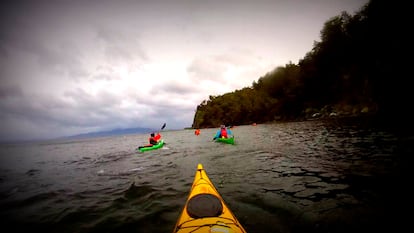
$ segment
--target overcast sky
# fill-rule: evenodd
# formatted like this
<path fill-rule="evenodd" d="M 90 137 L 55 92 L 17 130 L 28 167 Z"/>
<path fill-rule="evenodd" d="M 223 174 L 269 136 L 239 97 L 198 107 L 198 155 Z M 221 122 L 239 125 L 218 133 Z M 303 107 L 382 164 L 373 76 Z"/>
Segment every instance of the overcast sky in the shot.
<path fill-rule="evenodd" d="M 314 41 L 320 41 L 320 32 L 325 22 L 344 11 L 354 15 L 368 0 L 255 0 L 248 1 L 204 0 L 112 0 L 29 0 L 25 1 L 15 0 L 9 2 L 4 0 L 0 9 L 0 140 L 43 139 L 118 128 L 142 127 L 159 128 L 165 122 L 168 129 L 181 129 L 191 126 L 197 106 L 211 95 L 219 95 L 247 87 L 273 69 L 291 62 L 295 64 L 312 49 Z"/>

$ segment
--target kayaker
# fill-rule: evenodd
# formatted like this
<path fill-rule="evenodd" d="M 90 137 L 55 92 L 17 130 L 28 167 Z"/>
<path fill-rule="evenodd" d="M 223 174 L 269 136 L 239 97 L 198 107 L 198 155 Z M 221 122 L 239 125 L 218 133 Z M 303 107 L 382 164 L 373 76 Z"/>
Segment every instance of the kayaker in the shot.
<path fill-rule="evenodd" d="M 232 135 L 232 134 L 231 130 L 225 127 L 225 125 L 221 125 L 219 130 L 217 132 L 213 139 L 214 140 L 218 138 L 227 138 Z"/>
<path fill-rule="evenodd" d="M 149 144 L 143 146 L 139 146 L 138 149 L 146 148 L 147 147 L 152 147 L 156 145 L 161 145 L 161 146 L 165 144 L 164 141 L 162 144 L 158 144 L 160 143 L 161 135 L 159 131 L 158 131 L 156 135 L 155 134 L 154 132 L 151 133 L 149 139 L 148 137 L 149 143 Z M 165 122 L 161 128 L 162 131 L 165 128 L 166 124 Z"/>
<path fill-rule="evenodd" d="M 195 131 L 195 135 L 197 135 L 197 137 L 200 133 L 200 129 L 197 128 Z"/>
<path fill-rule="evenodd" d="M 157 144 L 158 144 L 158 141 L 161 137 L 160 133 L 158 132 L 156 136 L 154 133 L 152 133 L 150 134 L 149 141 L 150 146 Z"/>

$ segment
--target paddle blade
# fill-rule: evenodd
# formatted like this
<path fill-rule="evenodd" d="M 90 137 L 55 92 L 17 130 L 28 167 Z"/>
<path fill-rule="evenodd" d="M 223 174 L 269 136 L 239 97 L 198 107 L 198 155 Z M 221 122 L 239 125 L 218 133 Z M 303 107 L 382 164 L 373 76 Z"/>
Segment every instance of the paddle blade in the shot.
<path fill-rule="evenodd" d="M 161 128 L 161 130 L 165 128 L 166 127 L 166 123 L 165 122 Z"/>

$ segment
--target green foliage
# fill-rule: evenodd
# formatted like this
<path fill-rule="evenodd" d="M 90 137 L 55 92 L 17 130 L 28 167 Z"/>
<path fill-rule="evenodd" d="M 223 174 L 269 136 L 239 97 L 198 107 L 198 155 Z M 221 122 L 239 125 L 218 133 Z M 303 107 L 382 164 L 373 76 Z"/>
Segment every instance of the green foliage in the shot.
<path fill-rule="evenodd" d="M 220 96 L 211 96 L 197 107 L 193 124 L 193 128 L 216 127 L 221 124 L 234 125 L 257 123 L 276 120 L 293 120 L 306 118 L 316 114 L 325 116 L 375 113 L 386 116 L 394 116 L 396 112 L 401 113 L 397 116 L 411 116 L 409 108 L 413 95 L 409 83 L 407 66 L 401 64 L 401 60 L 409 56 L 405 51 L 412 42 L 405 38 L 410 27 L 407 15 L 401 13 L 409 7 L 397 2 L 386 0 L 372 0 L 353 16 L 345 12 L 328 20 L 321 31 L 321 41 L 314 43 L 313 49 L 309 52 L 296 64 L 289 63 L 283 67 L 278 67 L 252 83 L 252 87 L 248 87 Z"/>

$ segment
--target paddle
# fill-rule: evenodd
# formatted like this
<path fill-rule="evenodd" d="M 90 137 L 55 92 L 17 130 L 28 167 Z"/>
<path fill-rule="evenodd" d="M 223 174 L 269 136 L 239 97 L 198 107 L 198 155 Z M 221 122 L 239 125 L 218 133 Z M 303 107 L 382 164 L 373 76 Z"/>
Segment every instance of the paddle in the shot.
<path fill-rule="evenodd" d="M 161 128 L 161 132 L 166 126 L 166 123 L 165 122 Z M 164 141 L 164 146 L 166 144 Z"/>

